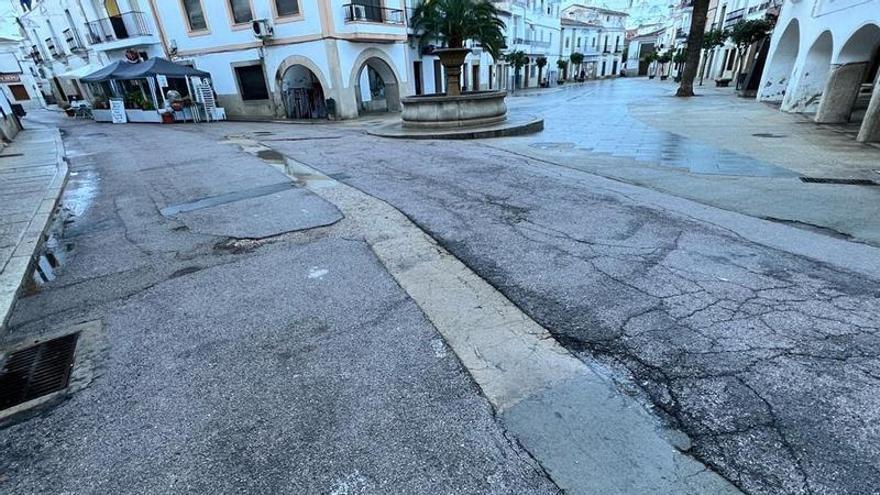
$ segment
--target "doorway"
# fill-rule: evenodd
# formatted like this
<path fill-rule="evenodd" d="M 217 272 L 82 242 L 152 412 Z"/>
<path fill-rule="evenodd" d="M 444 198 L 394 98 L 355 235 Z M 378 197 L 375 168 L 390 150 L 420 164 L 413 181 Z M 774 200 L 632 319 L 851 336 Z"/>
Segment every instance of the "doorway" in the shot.
<path fill-rule="evenodd" d="M 316 76 L 306 67 L 302 65 L 293 65 L 286 70 L 282 77 L 282 96 L 286 117 L 292 119 L 322 119 L 327 117 L 327 113 L 322 86 Z"/>

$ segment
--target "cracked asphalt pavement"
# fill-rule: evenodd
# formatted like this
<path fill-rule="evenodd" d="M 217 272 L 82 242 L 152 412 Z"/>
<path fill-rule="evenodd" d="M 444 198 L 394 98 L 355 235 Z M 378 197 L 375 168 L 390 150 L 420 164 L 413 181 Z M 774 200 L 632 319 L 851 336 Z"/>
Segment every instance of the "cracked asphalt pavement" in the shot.
<path fill-rule="evenodd" d="M 354 136 L 328 147 L 308 148 L 286 143 L 271 143 L 282 152 L 394 205 L 549 330 L 559 341 L 586 360 L 601 359 L 636 382 L 652 408 L 691 437 L 692 453 L 749 493 L 873 493 L 880 484 L 880 386 L 880 339 L 880 287 L 876 278 L 755 243 L 705 218 L 697 218 L 631 197 L 615 183 L 474 143 L 384 141 Z"/>

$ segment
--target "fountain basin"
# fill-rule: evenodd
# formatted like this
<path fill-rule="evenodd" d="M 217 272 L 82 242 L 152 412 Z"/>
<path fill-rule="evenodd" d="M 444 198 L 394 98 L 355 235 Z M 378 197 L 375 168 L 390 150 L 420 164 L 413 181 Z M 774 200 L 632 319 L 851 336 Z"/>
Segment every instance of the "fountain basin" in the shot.
<path fill-rule="evenodd" d="M 402 115 L 402 126 L 410 128 L 450 128 L 489 125 L 505 121 L 507 114 L 507 109 L 505 101 L 506 91 L 487 91 L 465 92 L 460 95 L 450 96 L 443 94 L 413 96 L 402 99 L 403 108 Z"/>

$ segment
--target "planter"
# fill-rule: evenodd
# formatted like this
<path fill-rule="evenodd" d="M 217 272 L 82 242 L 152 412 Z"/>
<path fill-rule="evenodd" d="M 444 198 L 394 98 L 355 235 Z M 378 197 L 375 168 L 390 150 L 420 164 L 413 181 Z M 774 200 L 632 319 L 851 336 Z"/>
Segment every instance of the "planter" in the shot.
<path fill-rule="evenodd" d="M 668 75 L 663 75 L 660 77 L 661 81 L 664 81 L 668 79 Z"/>
<path fill-rule="evenodd" d="M 563 85 L 565 82 L 565 80 L 558 80 L 557 83 L 559 85 Z"/>
<path fill-rule="evenodd" d="M 716 85 L 716 87 L 729 87 L 729 83 L 731 82 L 731 79 L 720 79 L 715 81 Z"/>
<path fill-rule="evenodd" d="M 175 119 L 173 113 L 169 112 L 163 112 L 162 114 L 161 112 L 162 123 L 165 124 L 170 124 L 174 123 Z"/>
<path fill-rule="evenodd" d="M 447 128 L 477 126 L 497 123 L 505 120 L 507 111 L 505 101 L 506 91 L 478 91 L 455 95 L 425 95 L 403 98 L 402 124 L 404 127 L 423 128 Z"/>
<path fill-rule="evenodd" d="M 470 53 L 470 49 L 466 48 L 442 48 L 433 50 L 438 57 L 446 72 L 447 90 L 446 96 L 457 96 L 461 94 L 461 72 L 466 56 Z"/>
<path fill-rule="evenodd" d="M 649 75 L 649 77 L 648 75 L 649 79 L 653 79 L 657 76 L 653 75 Z"/>

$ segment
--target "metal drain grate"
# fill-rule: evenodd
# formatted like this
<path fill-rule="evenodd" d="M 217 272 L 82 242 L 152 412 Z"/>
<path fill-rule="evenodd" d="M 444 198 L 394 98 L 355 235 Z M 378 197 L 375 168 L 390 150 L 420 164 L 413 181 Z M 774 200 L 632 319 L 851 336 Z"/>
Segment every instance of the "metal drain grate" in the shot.
<path fill-rule="evenodd" d="M 78 334 L 75 333 L 20 350 L 9 356 L 0 375 L 0 411 L 63 389 L 67 387 L 74 360 L 74 355 Z"/>
<path fill-rule="evenodd" d="M 12 153 L 10 154 L 6 154 L 0 155 L 0 158 L 25 156 L 24 155 L 23 153 Z"/>
<path fill-rule="evenodd" d="M 878 186 L 880 186 L 880 183 L 870 179 L 856 179 L 834 178 L 808 177 L 800 177 L 800 181 L 807 183 L 833 184 L 842 185 Z"/>
<path fill-rule="evenodd" d="M 783 138 L 787 136 L 785 135 L 770 133 L 755 133 L 751 136 L 762 138 Z"/>

